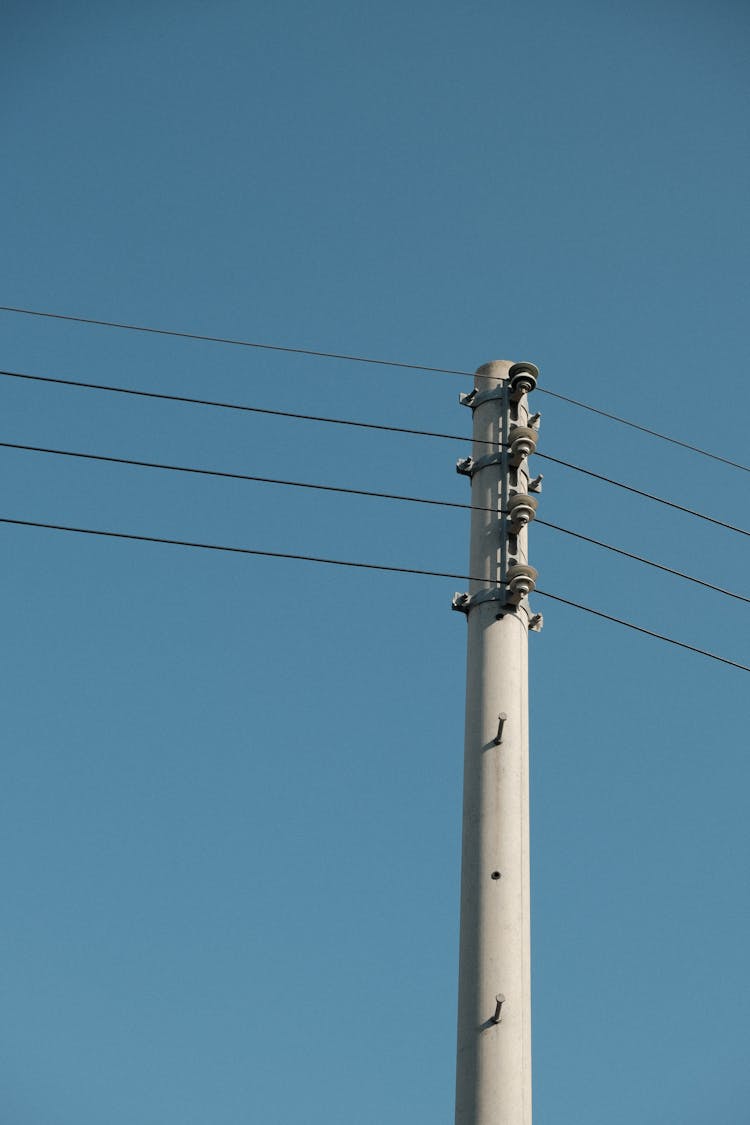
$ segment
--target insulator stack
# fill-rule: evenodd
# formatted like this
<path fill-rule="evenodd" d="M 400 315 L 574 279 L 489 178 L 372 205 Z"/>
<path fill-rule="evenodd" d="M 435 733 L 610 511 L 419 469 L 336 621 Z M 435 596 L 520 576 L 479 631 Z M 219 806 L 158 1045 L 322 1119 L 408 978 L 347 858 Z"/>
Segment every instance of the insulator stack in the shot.
<path fill-rule="evenodd" d="M 532 613 L 527 601 L 536 584 L 537 570 L 529 564 L 527 528 L 537 513 L 538 499 L 530 493 L 540 493 L 542 477 L 531 474 L 529 462 L 537 447 L 541 415 L 529 411 L 528 396 L 536 387 L 539 374 L 536 365 L 526 362 L 510 364 L 498 360 L 479 369 L 478 385 L 470 393 L 460 395 L 460 402 L 475 412 L 487 404 L 493 404 L 492 438 L 475 437 L 472 456 L 459 459 L 455 469 L 472 480 L 472 507 L 486 510 L 486 536 L 497 536 L 496 560 L 489 559 L 486 542 L 477 550 L 473 535 L 470 568 L 472 579 L 469 594 L 456 594 L 453 606 L 464 613 L 479 600 L 497 600 L 510 612 L 524 612 L 529 627 L 537 631 L 541 626 L 541 615 Z M 488 427 L 479 425 L 482 432 Z"/>

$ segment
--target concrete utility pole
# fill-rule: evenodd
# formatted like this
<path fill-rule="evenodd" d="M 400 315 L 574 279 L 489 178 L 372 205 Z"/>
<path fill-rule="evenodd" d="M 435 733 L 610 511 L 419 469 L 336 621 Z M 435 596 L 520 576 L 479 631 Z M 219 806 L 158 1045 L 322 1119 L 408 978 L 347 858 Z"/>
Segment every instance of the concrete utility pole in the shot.
<path fill-rule="evenodd" d="M 541 628 L 541 615 L 532 613 L 526 598 L 535 586 L 536 572 L 528 563 L 527 526 L 535 513 L 542 477 L 531 481 L 527 459 L 536 446 L 539 415 L 530 416 L 526 395 L 535 388 L 539 370 L 532 364 L 494 361 L 478 368 L 475 389 L 459 398 L 473 413 L 473 456 L 457 463 L 457 470 L 471 478 L 470 593 L 454 595 L 453 608 L 466 613 L 468 625 L 456 1103 L 456 1125 L 531 1125 L 531 1049 L 528 725 L 528 631 Z"/>

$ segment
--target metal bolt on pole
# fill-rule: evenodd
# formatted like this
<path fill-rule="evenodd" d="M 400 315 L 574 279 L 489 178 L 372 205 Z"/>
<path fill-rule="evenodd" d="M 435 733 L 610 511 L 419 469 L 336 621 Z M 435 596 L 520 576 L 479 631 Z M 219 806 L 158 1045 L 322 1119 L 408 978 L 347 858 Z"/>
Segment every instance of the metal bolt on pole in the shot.
<path fill-rule="evenodd" d="M 540 615 L 532 613 L 527 599 L 535 584 L 536 572 L 528 563 L 527 528 L 535 513 L 540 482 L 531 480 L 527 461 L 537 445 L 538 415 L 530 418 L 526 395 L 535 388 L 538 372 L 534 364 L 494 361 L 479 368 L 476 388 L 459 399 L 473 412 L 473 458 L 460 460 L 456 470 L 471 477 L 470 590 L 453 598 L 453 607 L 467 614 L 468 634 L 462 852 L 456 1105 L 455 1125 L 531 1125 L 531 1058 L 528 725 L 528 632 L 541 626 Z"/>

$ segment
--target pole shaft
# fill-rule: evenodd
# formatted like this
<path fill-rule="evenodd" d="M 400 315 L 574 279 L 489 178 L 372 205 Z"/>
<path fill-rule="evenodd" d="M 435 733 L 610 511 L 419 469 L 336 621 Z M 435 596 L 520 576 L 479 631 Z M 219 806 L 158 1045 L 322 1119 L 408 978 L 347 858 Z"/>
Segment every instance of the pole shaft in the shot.
<path fill-rule="evenodd" d="M 456 1107 L 456 1125 L 531 1125 L 531 1057 L 528 718 L 528 602 L 512 605 L 503 598 L 469 603 L 463 813 Z M 529 475 L 525 459 L 513 469 L 507 447 L 510 426 L 528 424 L 526 396 L 512 404 L 508 388 L 509 362 L 496 361 L 479 369 L 478 393 L 500 387 L 503 395 L 486 399 L 473 409 L 474 459 L 485 457 L 489 441 L 505 447 L 500 463 L 488 463 L 473 473 L 470 556 L 471 594 L 475 596 L 504 580 L 510 563 L 527 563 L 527 527 L 512 530 L 506 514 L 511 493 L 528 493 Z"/>

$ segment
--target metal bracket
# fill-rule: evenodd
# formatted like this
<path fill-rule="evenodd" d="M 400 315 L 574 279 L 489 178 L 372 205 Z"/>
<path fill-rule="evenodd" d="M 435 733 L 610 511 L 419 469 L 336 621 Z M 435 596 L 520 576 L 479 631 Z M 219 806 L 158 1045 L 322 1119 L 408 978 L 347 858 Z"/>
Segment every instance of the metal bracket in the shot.
<path fill-rule="evenodd" d="M 501 745 L 503 740 L 503 732 L 504 726 L 507 720 L 507 715 L 504 713 L 500 713 L 498 717 L 498 730 L 494 740 L 494 745 Z"/>
<path fill-rule="evenodd" d="M 541 613 L 532 614 L 526 596 L 518 604 L 509 602 L 505 584 L 496 587 L 485 588 L 473 594 L 466 592 L 460 592 L 454 593 L 451 603 L 451 608 L 468 616 L 469 612 L 474 606 L 488 602 L 501 602 L 504 612 L 501 616 L 508 614 L 517 616 L 520 609 L 526 613 L 529 631 L 540 632 L 543 625 L 543 617 Z"/>
<path fill-rule="evenodd" d="M 542 489 L 543 474 L 540 474 L 534 478 L 530 481 L 528 486 L 529 492 L 540 493 Z"/>
<path fill-rule="evenodd" d="M 474 594 L 464 593 L 459 592 L 454 594 L 451 603 L 452 609 L 467 614 L 475 605 L 490 601 L 501 601 L 504 605 L 507 600 L 507 594 L 504 587 L 492 587 L 481 590 Z"/>
<path fill-rule="evenodd" d="M 498 452 L 485 455 L 474 462 L 472 468 L 472 476 L 480 470 L 493 465 L 498 465 L 503 463 L 504 455 L 502 452 Z"/>
<path fill-rule="evenodd" d="M 462 458 L 456 462 L 456 471 L 461 475 L 465 475 L 471 478 L 480 470 L 492 465 L 502 465 L 504 456 L 502 452 L 498 452 L 485 455 L 476 460 L 470 457 Z"/>
<path fill-rule="evenodd" d="M 494 1015 L 491 1017 L 494 1024 L 499 1024 L 501 1021 L 501 1010 L 506 998 L 501 992 L 496 995 L 496 1007 Z"/>
<path fill-rule="evenodd" d="M 460 405 L 466 406 L 474 410 L 484 403 L 493 400 L 504 399 L 506 394 L 506 387 L 503 385 L 488 390 L 480 391 L 476 388 L 469 392 L 459 394 L 459 401 Z"/>

